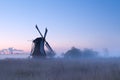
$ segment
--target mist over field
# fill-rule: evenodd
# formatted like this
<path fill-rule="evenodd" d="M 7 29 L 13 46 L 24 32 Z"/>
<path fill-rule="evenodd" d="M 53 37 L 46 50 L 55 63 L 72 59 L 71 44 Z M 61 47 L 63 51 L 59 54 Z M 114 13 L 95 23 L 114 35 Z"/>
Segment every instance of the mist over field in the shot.
<path fill-rule="evenodd" d="M 38 58 L 34 58 L 30 57 L 30 54 L 12 53 L 14 54 L 1 54 L 0 57 L 0 80 L 120 80 L 120 76 L 119 78 L 120 72 L 120 57 L 104 57 L 99 55 L 102 54 L 92 49 L 87 48 L 83 49 L 84 50 L 74 47 L 73 47 L 67 51 L 59 56 L 58 57 L 56 52 L 56 57 L 50 58 L 44 58 L 40 57 Z M 10 47 L 7 51 L 11 50 Z M 14 50 L 16 49 L 11 49 Z M 12 52 L 14 51 L 9 51 Z"/>
<path fill-rule="evenodd" d="M 48 58 L 50 59 L 8 59 L 0 60 L 0 80 L 120 80 L 120 58 L 91 58 L 71 59 L 62 58 L 60 59 L 56 58 L 52 59 Z"/>
<path fill-rule="evenodd" d="M 40 58 L 34 58 L 30 57 L 30 54 L 14 54 L 16 53 L 10 54 L 1 54 L 0 57 L 0 80 L 120 80 L 120 76 L 119 78 L 120 72 L 120 58 L 118 57 L 104 57 L 99 55 L 100 53 L 92 49 L 90 49 L 86 48 L 82 50 L 78 48 L 74 47 L 73 47 L 67 51 L 59 56 L 58 57 L 56 52 L 56 57 L 50 58 L 44 58 L 38 57 Z M 12 52 L 14 51 L 9 51 Z"/>

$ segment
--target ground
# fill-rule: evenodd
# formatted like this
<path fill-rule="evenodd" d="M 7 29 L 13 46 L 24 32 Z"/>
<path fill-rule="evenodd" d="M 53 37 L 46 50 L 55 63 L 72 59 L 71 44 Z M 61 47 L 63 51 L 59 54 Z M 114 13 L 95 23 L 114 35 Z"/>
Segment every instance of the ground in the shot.
<path fill-rule="evenodd" d="M 120 58 L 93 58 L 91 59 L 85 58 L 81 59 L 8 59 L 0 60 L 0 80 L 120 80 Z"/>

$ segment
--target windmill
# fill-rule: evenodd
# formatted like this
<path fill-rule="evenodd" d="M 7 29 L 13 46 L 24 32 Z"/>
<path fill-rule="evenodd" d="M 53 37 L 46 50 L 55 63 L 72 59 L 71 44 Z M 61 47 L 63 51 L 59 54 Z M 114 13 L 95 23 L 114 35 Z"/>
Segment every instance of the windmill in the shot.
<path fill-rule="evenodd" d="M 39 29 L 37 25 L 35 26 L 41 37 L 39 37 L 34 40 L 33 41 L 33 46 L 31 50 L 31 53 L 32 57 L 45 57 L 49 56 L 50 57 L 55 55 L 55 53 L 49 44 L 46 40 L 46 36 L 48 31 L 46 27 L 45 32 L 43 36 Z M 47 53 L 45 50 L 45 46 L 49 51 Z"/>

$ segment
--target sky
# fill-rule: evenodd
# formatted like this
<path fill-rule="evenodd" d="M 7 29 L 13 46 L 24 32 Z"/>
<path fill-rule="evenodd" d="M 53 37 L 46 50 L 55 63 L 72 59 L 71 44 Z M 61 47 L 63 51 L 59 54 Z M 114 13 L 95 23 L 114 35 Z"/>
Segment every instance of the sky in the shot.
<path fill-rule="evenodd" d="M 37 24 L 41 32 L 44 33 L 46 26 L 48 29 L 48 33 L 46 39 L 52 47 L 57 53 L 61 53 L 66 51 L 72 47 L 73 46 L 83 49 L 86 48 L 90 48 L 99 51 L 103 51 L 107 48 L 112 55 L 116 54 L 120 55 L 120 4 L 119 6 L 120 2 L 119 0 L 0 0 L 0 50 L 6 48 L 12 47 L 29 52 L 31 49 L 32 41 L 37 37 L 41 37 L 35 28 L 36 23 Z"/>

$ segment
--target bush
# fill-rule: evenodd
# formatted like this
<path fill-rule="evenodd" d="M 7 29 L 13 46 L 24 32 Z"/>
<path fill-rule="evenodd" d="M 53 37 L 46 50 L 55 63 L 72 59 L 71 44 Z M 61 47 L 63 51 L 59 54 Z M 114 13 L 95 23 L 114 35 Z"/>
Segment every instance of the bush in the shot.
<path fill-rule="evenodd" d="M 64 55 L 64 57 L 69 58 L 74 58 L 87 57 L 96 57 L 98 54 L 98 52 L 96 51 L 91 50 L 93 49 L 89 49 L 85 48 L 83 51 L 77 48 L 73 47 L 71 49 L 67 51 Z"/>

